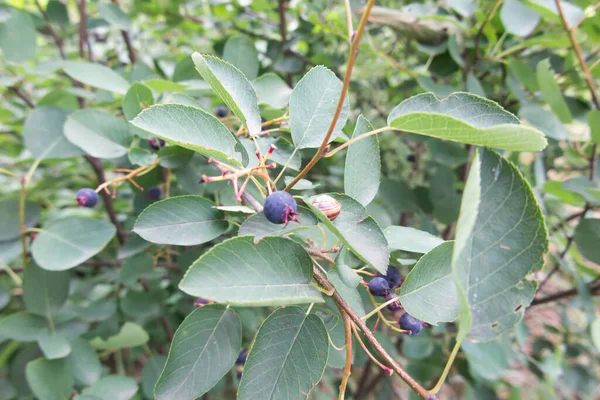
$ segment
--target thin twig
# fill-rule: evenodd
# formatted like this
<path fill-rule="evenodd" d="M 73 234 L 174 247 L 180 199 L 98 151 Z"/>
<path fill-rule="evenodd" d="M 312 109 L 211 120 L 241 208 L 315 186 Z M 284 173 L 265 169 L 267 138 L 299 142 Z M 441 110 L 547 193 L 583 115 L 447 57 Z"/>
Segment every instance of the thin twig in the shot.
<path fill-rule="evenodd" d="M 131 64 L 135 64 L 137 60 L 137 57 L 136 52 L 132 44 L 129 34 L 126 30 L 122 29 L 121 34 L 126 45 L 126 46 Z M 119 6 L 120 6 L 119 1 L 120 0 L 111 0 L 114 5 Z"/>
<path fill-rule="evenodd" d="M 340 312 L 345 312 L 364 334 L 366 338 L 376 351 L 386 362 L 409 386 L 413 390 L 423 399 L 432 400 L 437 399 L 437 396 L 433 395 L 412 378 L 387 352 L 375 337 L 372 332 L 368 327 L 337 292 L 335 288 L 322 274 L 318 269 L 313 268 L 313 275 L 318 284 L 328 292 L 332 293 L 331 298 L 340 310 Z"/>
<path fill-rule="evenodd" d="M 352 12 L 350 2 L 350 0 L 344 0 L 346 19 L 348 34 L 348 41 L 352 43 L 352 37 L 354 33 L 354 31 L 352 19 Z"/>
<path fill-rule="evenodd" d="M 529 307 L 556 301 L 567 298 L 578 294 L 580 292 L 575 288 L 573 289 L 566 290 L 549 295 L 545 297 L 534 299 Z M 589 290 L 591 294 L 596 295 L 600 294 L 600 283 L 598 283 L 598 279 L 587 284 Z"/>
<path fill-rule="evenodd" d="M 48 15 L 41 5 L 39 0 L 35 0 L 36 6 L 42 15 L 47 24 L 49 34 L 53 39 L 56 44 L 61 58 L 66 60 L 66 55 L 64 49 L 63 42 L 59 35 L 55 31 L 50 22 Z"/>
<path fill-rule="evenodd" d="M 481 25 L 474 38 L 474 50 L 475 58 L 473 68 L 476 67 L 480 57 L 479 55 L 480 41 L 484 30 L 486 26 L 491 20 L 499 7 L 503 2 L 503 0 L 497 0 Z"/>
<path fill-rule="evenodd" d="M 352 329 L 352 321 L 346 313 L 342 312 L 341 311 L 341 315 L 344 322 L 345 336 L 345 342 L 346 356 L 345 367 L 344 367 L 342 380 L 339 389 L 339 393 L 338 400 L 343 400 L 344 398 L 348 380 L 351 373 L 353 351 L 352 344 L 353 344 Z"/>
<path fill-rule="evenodd" d="M 85 59 L 85 48 L 87 41 L 87 30 L 86 26 L 87 22 L 86 0 L 78 0 L 78 8 L 80 16 L 79 27 L 79 39 L 78 37 L 79 54 L 80 58 Z"/>
<path fill-rule="evenodd" d="M 278 0 L 279 25 L 279 28 L 281 37 L 281 41 L 282 49 L 284 50 L 284 54 L 288 54 L 287 43 L 287 27 L 285 11 L 286 9 L 286 0 Z M 286 76 L 286 80 L 287 84 L 291 87 L 293 83 L 293 75 L 289 72 Z"/>
<path fill-rule="evenodd" d="M 16 86 L 12 86 L 8 89 L 12 92 L 18 97 L 22 99 L 26 104 L 29 107 L 34 109 L 35 105 L 29 97 L 17 87 Z"/>
<path fill-rule="evenodd" d="M 369 0 L 365 8 L 360 22 L 351 46 L 346 73 L 344 79 L 343 85 L 335 112 L 326 135 L 317 151 L 311 160 L 304 168 L 287 186 L 284 190 L 288 191 L 292 188 L 311 170 L 322 157 L 334 130 L 342 110 L 349 86 L 353 68 L 355 63 L 359 45 L 369 16 L 375 0 Z"/>

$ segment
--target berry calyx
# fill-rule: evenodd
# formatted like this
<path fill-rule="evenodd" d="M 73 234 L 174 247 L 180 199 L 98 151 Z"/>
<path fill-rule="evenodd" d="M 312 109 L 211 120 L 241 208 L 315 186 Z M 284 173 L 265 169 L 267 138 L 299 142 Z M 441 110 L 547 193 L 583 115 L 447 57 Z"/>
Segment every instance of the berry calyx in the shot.
<path fill-rule="evenodd" d="M 228 109 L 225 107 L 218 107 L 215 111 L 215 115 L 219 118 L 223 118 L 227 116 L 228 112 Z"/>
<path fill-rule="evenodd" d="M 390 288 L 388 282 L 385 278 L 381 277 L 375 277 L 368 283 L 368 287 L 371 294 L 375 296 L 386 296 L 389 292 Z"/>
<path fill-rule="evenodd" d="M 424 325 L 423 322 L 415 318 L 408 313 L 404 313 L 399 320 L 399 324 L 401 329 L 407 331 L 411 335 L 418 335 L 421 331 Z"/>
<path fill-rule="evenodd" d="M 401 310 L 403 308 L 400 302 L 398 300 L 391 303 L 386 306 L 389 310 L 393 312 Z M 395 298 L 397 296 L 393 293 L 388 293 L 384 298 L 386 302 L 391 300 Z"/>
<path fill-rule="evenodd" d="M 391 289 L 394 289 L 400 286 L 403 280 L 403 279 L 398 269 L 390 265 L 388 268 L 385 276 L 381 275 L 388 281 L 388 283 Z"/>
<path fill-rule="evenodd" d="M 165 141 L 162 139 L 154 137 L 150 137 L 149 139 L 148 137 L 148 145 L 152 148 L 156 150 L 159 150 L 160 148 L 165 146 Z"/>
<path fill-rule="evenodd" d="M 98 201 L 98 195 L 93 188 L 81 188 L 76 194 L 75 198 L 78 206 L 82 207 L 86 207 L 90 208 L 95 206 Z"/>
<path fill-rule="evenodd" d="M 299 222 L 295 216 L 299 214 L 296 212 L 297 206 L 295 199 L 288 192 L 282 191 L 271 193 L 266 199 L 264 205 L 264 213 L 267 220 L 275 224 L 283 224 L 287 225 L 290 221 Z"/>
<path fill-rule="evenodd" d="M 149 199 L 154 200 L 158 200 L 160 199 L 162 195 L 162 191 L 159 187 L 155 186 L 149 189 L 147 193 Z"/>

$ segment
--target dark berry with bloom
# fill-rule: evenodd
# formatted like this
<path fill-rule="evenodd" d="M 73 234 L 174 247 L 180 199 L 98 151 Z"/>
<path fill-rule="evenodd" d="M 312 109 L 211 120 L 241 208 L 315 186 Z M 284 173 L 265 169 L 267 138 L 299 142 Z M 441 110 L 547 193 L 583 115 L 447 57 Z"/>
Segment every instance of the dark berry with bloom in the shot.
<path fill-rule="evenodd" d="M 159 200 L 162 196 L 162 191 L 159 187 L 155 186 L 149 189 L 147 193 L 149 199 L 154 200 Z"/>
<path fill-rule="evenodd" d="M 401 329 L 407 331 L 412 335 L 418 335 L 421 331 L 424 325 L 423 322 L 415 318 L 408 313 L 404 313 L 399 320 L 399 324 Z"/>
<path fill-rule="evenodd" d="M 296 201 L 289 192 L 279 191 L 271 194 L 267 197 L 264 206 L 264 214 L 269 221 L 275 224 L 287 224 L 291 221 L 299 222 L 296 217 L 297 213 L 296 211 L 297 207 Z"/>
<path fill-rule="evenodd" d="M 154 137 L 150 137 L 148 140 L 148 145 L 152 148 L 156 150 L 159 150 L 160 148 L 165 146 L 165 141 L 162 139 Z"/>
<path fill-rule="evenodd" d="M 89 207 L 89 208 L 93 207 L 97 204 L 98 200 L 98 193 L 96 193 L 94 189 L 88 188 L 82 188 L 76 193 L 76 197 L 77 205 L 83 207 Z"/>
<path fill-rule="evenodd" d="M 401 310 L 403 308 L 401 304 L 398 300 L 395 301 L 387 305 L 388 309 L 393 312 Z M 397 294 L 392 293 L 388 293 L 384 298 L 386 302 L 391 300 L 395 298 Z"/>
<path fill-rule="evenodd" d="M 390 287 L 392 289 L 399 287 L 402 282 L 402 277 L 398 269 L 390 265 L 388 267 L 386 275 L 382 276 L 387 280 Z"/>
<path fill-rule="evenodd" d="M 225 107 L 218 107 L 215 111 L 215 115 L 219 118 L 223 118 L 227 116 L 228 112 L 228 109 Z"/>
<path fill-rule="evenodd" d="M 387 280 L 382 277 L 374 277 L 368 284 L 369 291 L 375 296 L 385 296 L 389 293 L 390 287 Z"/>

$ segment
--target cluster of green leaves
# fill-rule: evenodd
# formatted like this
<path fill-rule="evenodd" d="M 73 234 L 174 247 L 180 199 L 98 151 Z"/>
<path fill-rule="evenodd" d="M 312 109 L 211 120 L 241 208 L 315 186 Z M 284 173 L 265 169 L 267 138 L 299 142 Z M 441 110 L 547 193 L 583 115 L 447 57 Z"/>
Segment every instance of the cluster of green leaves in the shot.
<path fill-rule="evenodd" d="M 396 293 L 407 313 L 431 325 L 419 337 L 400 337 L 385 325 L 375 337 L 393 358 L 406 360 L 407 371 L 424 386 L 440 376 L 452 345 L 466 355 L 456 362 L 471 398 L 483 398 L 506 384 L 504 370 L 519 361 L 546 383 L 525 392 L 513 387 L 514 397 L 592 391 L 596 378 L 569 361 L 587 352 L 595 363 L 600 330 L 589 281 L 598 279 L 600 223 L 593 213 L 600 202 L 596 155 L 600 119 L 578 70 L 578 61 L 552 2 L 507 0 L 493 5 L 454 0 L 444 10 L 417 3 L 400 9 L 383 1 L 374 10 L 340 115 L 333 121 L 343 87 L 339 71 L 349 47 L 343 5 L 303 1 L 283 13 L 292 23 L 287 38 L 263 20 L 279 21 L 279 11 L 270 1 L 220 2 L 200 7 L 191 2 L 133 1 L 123 7 L 102 2 L 88 5 L 89 51 L 103 62 L 79 59 L 72 16 L 82 9 L 51 0 L 39 10 L 18 4 L 0 6 L 1 81 L 8 89 L 2 99 L 0 201 L 0 288 L 0 399 L 36 397 L 42 400 L 69 398 L 74 389 L 79 400 L 152 398 L 193 400 L 209 392 L 219 398 L 267 399 L 331 398 L 339 383 L 335 370 L 345 367 L 344 326 L 339 308 L 313 279 L 313 268 L 320 268 L 359 319 L 372 314 L 376 305 L 361 285 L 363 271 L 385 274 L 389 264 L 399 266 L 406 280 Z M 514 350 L 528 343 L 527 326 L 520 322 L 535 296 L 549 243 L 547 225 L 557 226 L 549 240 L 559 251 L 546 256 L 547 270 L 560 265 L 566 282 L 576 284 L 585 320 L 573 329 L 567 314 L 548 331 L 564 337 L 566 349 L 545 337 L 533 338 L 528 359 Z M 255 202 L 238 203 L 237 191 L 248 173 L 263 165 L 255 156 L 275 147 L 268 160 L 278 167 L 264 170 L 280 191 L 294 178 L 322 144 L 331 125 L 330 149 L 351 141 L 346 150 L 324 159 L 291 190 L 298 200 L 299 224 L 272 225 L 260 210 L 268 189 L 258 179 L 246 180 L 245 191 Z M 121 184 L 94 209 L 75 208 L 75 191 L 120 178 L 123 170 L 140 172 Z M 600 43 L 600 21 L 584 17 L 595 8 L 584 1 L 580 4 L 563 3 L 565 19 L 592 42 Z M 341 203 L 341 213 L 333 222 L 312 203 L 322 193 Z M 358 345 L 354 345 L 353 369 L 371 362 Z M 161 186 L 166 197 L 156 202 L 145 193 L 152 186 Z M 148 137 L 161 138 L 168 144 L 156 151 L 147 144 Z M 132 34 L 138 58 L 120 40 Z M 235 362 L 242 349 L 250 350 L 244 368 Z M 240 183 L 222 178 L 224 170 L 239 173 Z M 209 299 L 211 303 L 194 309 L 195 298 Z M 94 176 L 85 160 L 104 169 Z M 227 107 L 226 117 L 216 117 L 215 107 Z M 204 176 L 217 178 L 215 182 L 197 183 Z M 403 46 L 392 44 L 404 36 L 409 40 Z M 385 398 L 388 383 L 377 388 Z M 363 390 L 356 381 L 349 393 Z M 561 231 L 575 220 L 574 231 Z M 573 206 L 583 211 L 570 218 Z M 598 81 L 598 67 L 589 78 Z"/>

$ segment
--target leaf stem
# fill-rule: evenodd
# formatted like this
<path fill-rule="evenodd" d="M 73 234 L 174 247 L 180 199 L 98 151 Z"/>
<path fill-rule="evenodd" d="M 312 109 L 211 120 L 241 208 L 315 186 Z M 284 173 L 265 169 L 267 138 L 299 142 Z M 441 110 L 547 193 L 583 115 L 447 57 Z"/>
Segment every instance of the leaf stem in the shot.
<path fill-rule="evenodd" d="M 355 337 L 356 337 L 359 343 L 365 352 L 374 363 L 379 366 L 382 370 L 386 371 L 389 375 L 392 375 L 394 371 L 384 365 L 378 360 L 373 355 L 368 349 L 360 337 L 360 336 L 355 326 L 351 322 L 351 327 Z"/>
<path fill-rule="evenodd" d="M 350 0 L 344 0 L 345 11 L 346 19 L 348 34 L 348 40 L 351 44 L 354 31 L 352 17 L 352 12 L 350 2 Z"/>
<path fill-rule="evenodd" d="M 399 129 L 388 126 L 385 127 L 376 129 L 372 131 L 367 132 L 348 141 L 329 152 L 324 155 L 325 158 L 329 158 L 341 150 L 367 137 L 375 135 L 382 132 L 395 130 L 398 131 L 402 131 Z"/>
<path fill-rule="evenodd" d="M 376 0 L 369 0 L 365 8 L 357 30 L 353 39 L 350 50 L 348 64 L 336 110 L 332 119 L 326 135 L 314 156 L 301 172 L 286 186 L 285 191 L 289 191 L 296 184 L 313 168 L 323 155 L 325 149 L 329 142 L 341 113 L 349 86 L 353 68 L 355 63 L 359 45 L 369 16 Z"/>
<path fill-rule="evenodd" d="M 443 385 L 459 350 L 463 340 L 461 340 L 456 342 L 447 362 L 441 376 L 438 381 L 436 385 L 430 391 L 430 393 L 437 394 Z"/>
<path fill-rule="evenodd" d="M 340 384 L 339 391 L 338 400 L 344 400 L 345 392 L 347 385 L 348 380 L 351 373 L 352 361 L 353 350 L 352 346 L 353 344 L 352 331 L 352 322 L 348 315 L 344 312 L 341 312 L 341 315 L 344 322 L 345 333 L 345 337 L 346 359 L 343 374 L 342 380 Z"/>
<path fill-rule="evenodd" d="M 399 299 L 398 295 L 392 299 L 380 305 L 372 311 L 361 318 L 364 321 L 368 320 L 371 317 L 376 314 L 380 312 L 380 310 L 386 307 L 390 304 L 399 300 Z"/>

